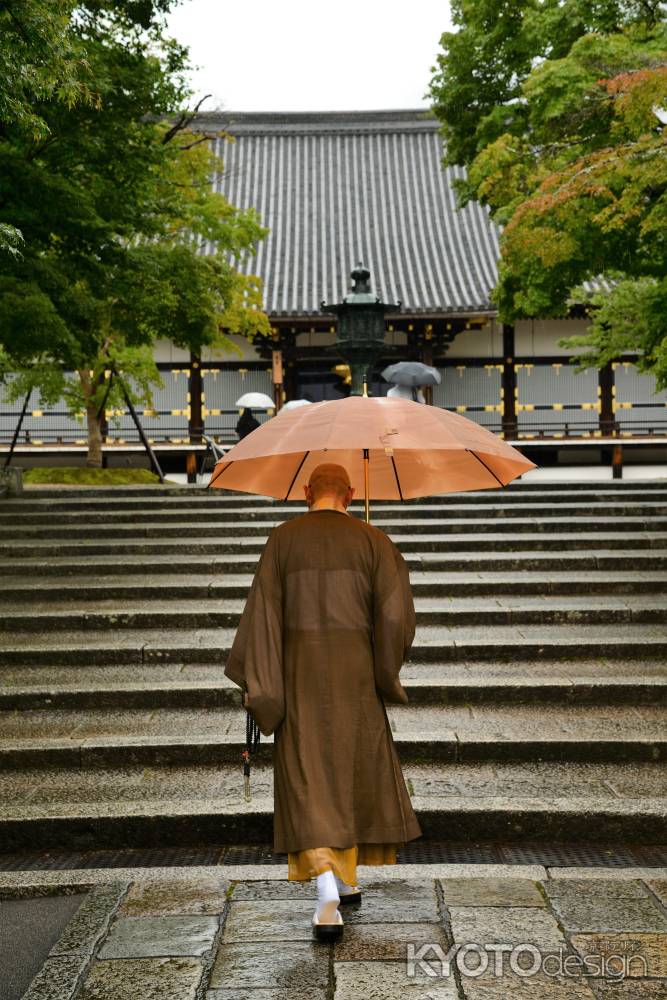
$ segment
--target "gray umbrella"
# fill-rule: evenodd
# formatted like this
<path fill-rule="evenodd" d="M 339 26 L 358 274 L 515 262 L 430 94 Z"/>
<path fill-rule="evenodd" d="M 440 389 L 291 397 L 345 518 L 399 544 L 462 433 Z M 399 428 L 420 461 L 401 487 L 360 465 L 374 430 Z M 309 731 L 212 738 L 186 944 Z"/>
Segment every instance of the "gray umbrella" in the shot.
<path fill-rule="evenodd" d="M 419 362 L 401 362 L 389 366 L 382 371 L 382 377 L 387 381 L 399 385 L 403 385 L 412 387 L 419 386 L 441 384 L 441 375 L 437 369 Z"/>

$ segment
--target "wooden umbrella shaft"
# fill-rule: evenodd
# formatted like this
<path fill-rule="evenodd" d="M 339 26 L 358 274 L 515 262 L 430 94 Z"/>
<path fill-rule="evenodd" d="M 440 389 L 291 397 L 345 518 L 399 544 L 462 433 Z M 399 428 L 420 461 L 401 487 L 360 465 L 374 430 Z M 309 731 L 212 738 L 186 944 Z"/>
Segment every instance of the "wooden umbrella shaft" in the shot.
<path fill-rule="evenodd" d="M 365 504 L 365 517 L 366 523 L 370 523 L 369 512 L 369 449 L 363 449 L 364 469 Z M 368 398 L 368 392 L 366 378 L 364 376 L 363 385 L 363 396 Z"/>

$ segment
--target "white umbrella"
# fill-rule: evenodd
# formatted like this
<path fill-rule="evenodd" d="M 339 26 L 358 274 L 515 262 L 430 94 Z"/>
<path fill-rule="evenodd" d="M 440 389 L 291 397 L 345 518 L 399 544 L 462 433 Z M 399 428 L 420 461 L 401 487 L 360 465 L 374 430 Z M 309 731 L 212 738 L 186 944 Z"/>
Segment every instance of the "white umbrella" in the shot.
<path fill-rule="evenodd" d="M 240 407 L 245 407 L 261 409 L 275 409 L 275 401 L 266 394 L 259 392 L 247 392 L 237 399 L 235 406 Z"/>
<path fill-rule="evenodd" d="M 280 411 L 281 412 L 298 408 L 307 405 L 311 405 L 311 401 L 304 399 L 297 399 L 291 400 L 283 404 Z"/>

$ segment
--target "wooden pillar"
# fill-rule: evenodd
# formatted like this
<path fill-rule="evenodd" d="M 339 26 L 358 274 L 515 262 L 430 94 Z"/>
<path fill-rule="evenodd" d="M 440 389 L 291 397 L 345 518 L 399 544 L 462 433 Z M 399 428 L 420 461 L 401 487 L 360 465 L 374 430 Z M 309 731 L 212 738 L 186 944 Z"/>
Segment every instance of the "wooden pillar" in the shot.
<path fill-rule="evenodd" d="M 204 429 L 202 410 L 202 389 L 201 358 L 192 352 L 190 359 L 190 374 L 188 382 L 189 404 L 189 412 L 188 431 L 191 442 L 201 442 Z"/>
<path fill-rule="evenodd" d="M 609 436 L 613 434 L 615 423 L 615 416 L 613 410 L 613 400 L 614 372 L 611 362 L 609 362 L 598 370 L 598 395 L 600 407 L 599 412 L 599 430 L 603 436 Z"/>
<path fill-rule="evenodd" d="M 612 446 L 612 479 L 622 479 L 623 467 L 622 443 L 618 443 Z"/>
<path fill-rule="evenodd" d="M 187 479 L 188 483 L 196 483 L 197 479 L 197 456 L 195 452 L 187 451 L 185 458 L 185 464 Z"/>
<path fill-rule="evenodd" d="M 281 350 L 272 350 L 272 374 L 274 401 L 276 406 L 275 412 L 278 413 L 281 407 L 282 403 L 283 371 L 283 359 Z"/>
<path fill-rule="evenodd" d="M 518 430 L 516 411 L 516 375 L 514 366 L 515 356 L 515 329 L 513 324 L 502 324 L 503 346 L 503 366 L 501 380 L 503 392 L 502 429 L 505 438 L 511 438 L 516 437 Z"/>

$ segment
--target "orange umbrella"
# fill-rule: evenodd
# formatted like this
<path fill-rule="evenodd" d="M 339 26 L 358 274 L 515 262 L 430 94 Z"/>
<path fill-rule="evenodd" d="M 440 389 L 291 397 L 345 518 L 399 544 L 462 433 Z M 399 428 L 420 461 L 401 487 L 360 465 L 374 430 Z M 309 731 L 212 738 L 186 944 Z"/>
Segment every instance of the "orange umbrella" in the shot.
<path fill-rule="evenodd" d="M 490 431 L 456 413 L 401 398 L 351 396 L 344 399 L 317 403 L 286 412 L 256 428 L 216 463 L 208 486 L 270 496 L 284 501 L 304 499 L 303 486 L 308 483 L 312 470 L 323 461 L 343 464 L 358 495 L 364 491 L 367 521 L 369 499 L 402 500 L 433 494 L 502 487 L 536 465 Z"/>
<path fill-rule="evenodd" d="M 505 486 L 522 473 L 538 467 L 510 445 L 475 422 L 450 411 L 404 399 L 381 396 L 350 396 L 296 408 L 257 427 L 216 463 L 208 486 L 274 497 L 279 500 L 304 500 L 303 488 L 314 468 L 322 462 L 336 462 L 345 467 L 357 494 L 364 492 L 368 522 L 368 500 L 406 500 L 416 497 Z"/>

